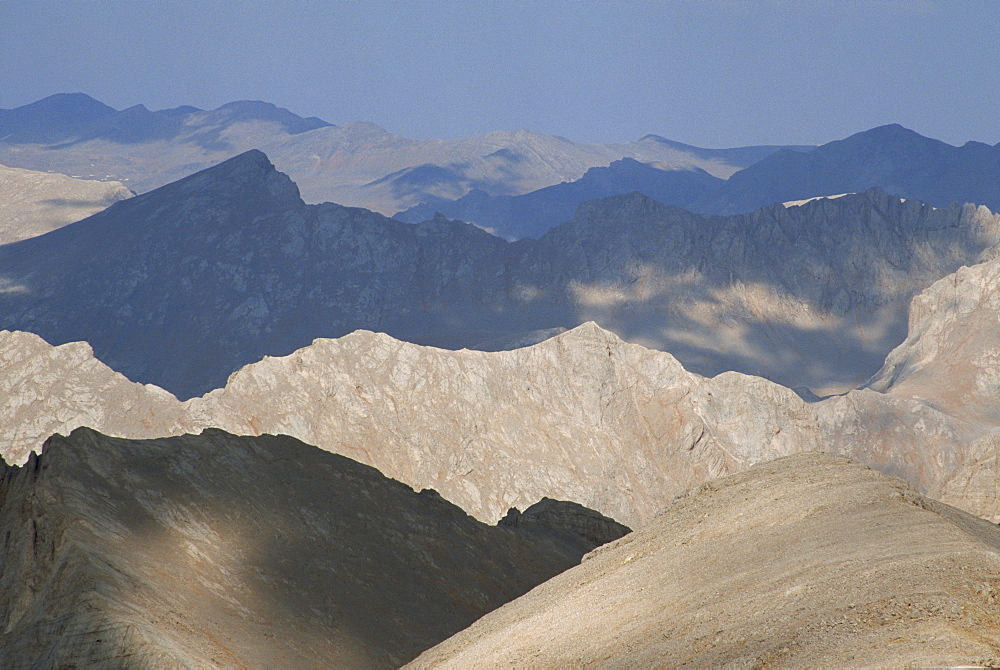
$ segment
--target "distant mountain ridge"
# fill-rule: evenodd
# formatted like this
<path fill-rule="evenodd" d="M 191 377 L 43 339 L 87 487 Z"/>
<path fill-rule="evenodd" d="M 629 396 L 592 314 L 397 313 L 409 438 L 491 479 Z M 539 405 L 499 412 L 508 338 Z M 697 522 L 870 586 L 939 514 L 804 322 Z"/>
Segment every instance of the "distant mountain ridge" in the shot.
<path fill-rule="evenodd" d="M 546 230 L 572 217 L 574 207 L 590 199 L 636 191 L 661 202 L 697 213 L 730 215 L 748 212 L 776 203 L 847 193 L 859 193 L 874 188 L 943 208 L 951 202 L 980 204 L 1000 212 L 1000 144 L 992 146 L 972 141 L 959 148 L 925 137 L 895 124 L 875 128 L 807 151 L 784 148 L 768 154 L 726 180 L 699 178 L 696 172 L 673 172 L 657 175 L 652 164 L 641 170 L 624 159 L 606 168 L 596 168 L 578 180 L 511 198 L 472 192 L 457 200 L 435 199 L 397 214 L 394 218 L 415 223 L 429 218 L 436 212 L 490 229 L 507 238 L 540 237 Z M 602 169 L 615 178 L 597 178 Z"/>
<path fill-rule="evenodd" d="M 35 331 L 53 343 L 87 340 L 101 359 L 133 380 L 155 383 L 184 398 L 222 386 L 231 372 L 264 356 L 287 354 L 319 337 L 337 337 L 362 327 L 421 344 L 459 348 L 548 329 L 567 328 L 592 320 L 627 339 L 672 352 L 690 369 L 703 375 L 736 370 L 825 394 L 858 386 L 881 366 L 886 353 L 904 338 L 909 299 L 945 274 L 982 259 L 1000 238 L 1000 218 L 983 208 L 956 205 L 937 209 L 876 191 L 788 208 L 777 205 L 736 217 L 703 217 L 632 194 L 586 203 L 574 218 L 538 239 L 508 243 L 470 225 L 439 218 L 413 227 L 363 209 L 303 204 L 295 184 L 256 150 L 157 190 L 116 204 L 94 216 L 39 237 L 0 247 L 0 274 L 7 284 L 0 296 L 0 328 Z"/>
<path fill-rule="evenodd" d="M 141 194 L 251 149 L 261 149 L 298 183 L 308 203 L 330 201 L 391 214 L 433 197 L 454 199 L 477 187 L 494 195 L 517 195 L 581 177 L 590 167 L 605 166 L 625 156 L 681 170 L 702 169 L 718 177 L 728 176 L 781 147 L 754 147 L 716 150 L 691 147 L 650 135 L 635 142 L 615 144 L 581 144 L 564 138 L 525 131 L 499 131 L 460 140 L 409 140 L 368 123 L 348 123 L 335 126 L 316 118 L 303 118 L 268 103 L 243 101 L 206 112 L 189 106 L 152 112 L 140 105 L 119 112 L 83 94 L 60 94 L 13 110 L 0 110 L 0 163 L 23 168 L 121 180 Z"/>
<path fill-rule="evenodd" d="M 687 209 L 716 192 L 725 181 L 700 169 L 688 170 L 665 170 L 624 157 L 606 167 L 592 167 L 578 180 L 555 185 L 519 196 L 492 196 L 481 190 L 473 190 L 457 200 L 451 201 L 438 198 L 396 214 L 393 218 L 410 223 L 420 223 L 440 213 L 447 217 L 471 223 L 505 239 L 539 238 L 549 229 L 572 218 L 578 206 L 587 201 L 636 191 L 657 201 Z"/>
<path fill-rule="evenodd" d="M 151 111 L 141 104 L 119 111 L 82 93 L 53 95 L 31 104 L 13 109 L 0 109 L 0 141 L 8 143 L 57 145 L 61 148 L 78 143 L 101 139 L 126 144 L 171 139 L 189 132 L 189 126 L 205 128 L 240 121 L 263 121 L 276 123 L 290 135 L 332 125 L 315 117 L 305 119 L 272 104 L 258 101 L 240 101 L 227 104 L 209 112 L 190 106 Z M 204 142 L 208 142 L 205 131 L 190 134 Z"/>

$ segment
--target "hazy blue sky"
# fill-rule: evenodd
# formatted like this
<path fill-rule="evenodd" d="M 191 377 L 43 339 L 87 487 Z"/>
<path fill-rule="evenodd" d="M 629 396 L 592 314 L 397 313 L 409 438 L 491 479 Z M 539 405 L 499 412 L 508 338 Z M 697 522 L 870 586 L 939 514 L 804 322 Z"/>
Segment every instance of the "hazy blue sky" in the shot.
<path fill-rule="evenodd" d="M 57 92 L 85 92 L 119 109 L 141 103 L 153 109 L 189 104 L 208 109 L 239 98 L 264 100 L 335 123 L 365 120 L 411 138 L 457 138 L 495 130 L 526 128 L 582 141 L 621 141 L 652 133 L 692 144 L 714 147 L 764 143 L 821 143 L 891 121 L 957 145 L 971 139 L 1000 143 L 1000 2 L 993 0 L 946 1 L 846 0 L 665 0 L 660 2 L 504 1 L 377 2 L 214 0 L 0 0 L 0 108 L 16 107 Z"/>

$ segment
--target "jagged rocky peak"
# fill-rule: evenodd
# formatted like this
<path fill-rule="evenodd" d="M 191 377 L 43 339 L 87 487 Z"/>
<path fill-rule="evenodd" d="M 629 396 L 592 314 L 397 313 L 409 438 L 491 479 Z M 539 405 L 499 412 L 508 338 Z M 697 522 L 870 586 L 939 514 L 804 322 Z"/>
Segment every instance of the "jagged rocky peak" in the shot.
<path fill-rule="evenodd" d="M 1000 530 L 997 526 L 921 496 L 903 482 L 834 455 L 813 453 L 774 460 L 733 476 L 708 482 L 673 502 L 646 526 L 589 554 L 582 563 L 492 613 L 416 659 L 410 668 L 514 667 L 528 658 L 535 667 L 602 666 L 631 667 L 858 666 L 881 667 L 907 662 L 923 666 L 992 666 L 1000 662 L 997 635 L 1000 624 L 996 603 L 1000 582 Z"/>
<path fill-rule="evenodd" d="M 242 196 L 252 195 L 256 201 L 262 194 L 280 201 L 290 201 L 298 204 L 302 203 L 298 188 L 286 174 L 279 172 L 264 153 L 257 149 L 251 149 L 210 168 L 163 188 L 165 189 L 175 187 L 182 192 L 216 191 L 223 188 L 230 193 Z"/>
<path fill-rule="evenodd" d="M 5 664 L 13 667 L 103 664 L 166 667 L 205 667 L 219 664 L 246 667 L 396 667 L 495 608 L 578 562 L 591 545 L 569 543 L 554 535 L 483 525 L 437 495 L 422 495 L 372 468 L 283 436 L 236 437 L 214 428 L 195 435 L 141 441 L 112 438 L 82 427 L 65 437 L 56 434 L 22 468 L 4 467 L 0 473 L 0 527 L 5 529 L 4 558 L 0 565 L 0 642 Z"/>

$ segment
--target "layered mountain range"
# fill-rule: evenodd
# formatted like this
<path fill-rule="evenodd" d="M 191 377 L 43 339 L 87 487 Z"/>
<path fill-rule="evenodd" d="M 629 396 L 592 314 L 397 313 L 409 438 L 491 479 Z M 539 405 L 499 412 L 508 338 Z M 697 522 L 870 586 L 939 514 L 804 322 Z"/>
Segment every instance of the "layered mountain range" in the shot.
<path fill-rule="evenodd" d="M 139 193 L 158 187 L 251 149 L 262 149 L 301 186 L 306 201 L 362 206 L 390 214 L 433 197 L 458 198 L 476 187 L 495 195 L 516 195 L 580 177 L 591 167 L 606 165 L 625 156 L 675 169 L 701 169 L 724 178 L 782 148 L 778 145 L 717 150 L 694 147 L 650 135 L 631 143 L 595 145 L 524 131 L 501 131 L 462 140 L 409 140 L 368 123 L 333 125 L 316 118 L 302 118 L 266 102 L 238 101 L 207 112 L 190 106 L 152 112 L 141 105 L 118 111 L 83 94 L 59 94 L 19 108 L 0 111 L 0 163 L 38 170 L 72 171 L 76 175 L 117 178 Z"/>
<path fill-rule="evenodd" d="M 476 190 L 454 200 L 435 198 L 395 215 L 398 219 L 415 223 L 431 218 L 436 212 L 481 226 L 505 238 L 540 237 L 550 228 L 571 218 L 574 208 L 587 200 L 637 191 L 663 203 L 700 213 L 729 215 L 747 212 L 779 202 L 796 201 L 822 196 L 857 193 L 874 188 L 943 208 L 952 202 L 982 204 L 997 212 L 1000 208 L 1000 145 L 992 146 L 972 141 L 958 148 L 923 136 L 895 124 L 875 128 L 809 151 L 784 149 L 766 157 L 724 180 L 700 171 L 666 171 L 625 158 L 605 168 L 593 168 L 580 179 L 519 196 L 495 196 Z"/>
<path fill-rule="evenodd" d="M 115 205 L 94 216 L 39 237 L 0 247 L 0 328 L 35 332 L 54 344 L 87 340 L 100 359 L 137 382 L 154 383 L 185 399 L 222 386 L 231 372 L 266 355 L 286 355 L 319 337 L 338 337 L 362 327 L 413 342 L 451 348 L 471 347 L 540 330 L 567 328 L 592 320 L 631 341 L 672 352 L 690 371 L 712 375 L 729 369 L 764 376 L 792 388 L 807 387 L 821 395 L 854 388 L 879 369 L 888 351 L 905 337 L 906 309 L 912 296 L 946 274 L 988 257 L 1000 234 L 999 218 L 981 206 L 935 208 L 875 191 L 788 208 L 778 205 L 735 217 L 701 217 L 634 194 L 587 203 L 574 218 L 539 239 L 508 243 L 467 224 L 437 219 L 413 227 L 361 209 L 303 203 L 294 184 L 254 150 L 198 174 Z"/>
<path fill-rule="evenodd" d="M 450 141 L 410 141 L 363 123 L 336 126 L 264 103 L 239 102 L 216 109 L 116 110 L 78 93 L 0 112 L 0 161 L 122 183 L 0 168 L 0 453 L 0 501 L 0 659 L 17 666 L 397 667 L 417 656 L 416 667 L 619 665 L 995 665 L 1000 662 L 997 566 L 1000 544 L 1000 338 L 998 146 L 951 146 L 890 125 L 821 146 L 702 150 L 652 135 L 621 145 L 584 145 L 523 131 Z M 417 206 L 395 218 L 344 204 L 364 204 L 386 212 Z"/>

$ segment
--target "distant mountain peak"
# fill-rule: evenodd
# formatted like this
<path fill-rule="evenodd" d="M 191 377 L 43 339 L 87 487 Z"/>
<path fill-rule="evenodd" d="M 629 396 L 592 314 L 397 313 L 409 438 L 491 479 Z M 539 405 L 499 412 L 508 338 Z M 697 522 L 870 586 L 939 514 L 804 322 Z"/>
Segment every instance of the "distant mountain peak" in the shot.
<path fill-rule="evenodd" d="M 79 93 L 60 93 L 49 96 L 33 103 L 16 108 L 21 111 L 55 119 L 75 120 L 96 118 L 115 113 L 115 109 L 101 102 L 86 94 Z"/>

